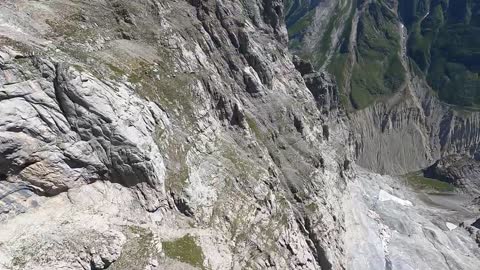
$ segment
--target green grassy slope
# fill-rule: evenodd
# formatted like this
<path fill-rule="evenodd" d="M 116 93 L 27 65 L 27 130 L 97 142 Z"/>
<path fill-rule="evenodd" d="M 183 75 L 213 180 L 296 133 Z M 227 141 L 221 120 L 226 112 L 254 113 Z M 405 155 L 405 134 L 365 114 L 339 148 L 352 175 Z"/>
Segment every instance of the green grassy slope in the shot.
<path fill-rule="evenodd" d="M 369 3 L 366 8 L 365 13 L 360 17 L 357 28 L 357 47 L 356 56 L 357 62 L 352 71 L 351 82 L 351 100 L 355 108 L 364 108 L 370 104 L 379 97 L 392 94 L 401 86 L 405 79 L 405 71 L 402 65 L 400 57 L 400 35 L 397 24 L 397 16 L 381 1 Z"/>
<path fill-rule="evenodd" d="M 408 29 L 409 36 L 407 44 L 407 52 L 416 70 L 423 74 L 429 84 L 444 102 L 470 109 L 480 109 L 480 0 L 398 0 L 398 10 L 387 0 L 375 0 L 368 3 L 364 0 L 347 0 L 347 5 L 338 4 L 329 21 L 325 23 L 323 33 L 318 39 L 316 51 L 306 54 L 302 50 L 304 34 L 313 21 L 318 0 L 286 0 L 286 20 L 289 31 L 290 45 L 294 52 L 311 61 L 317 68 L 325 65 L 327 51 L 336 51 L 327 67 L 335 77 L 342 93 L 342 100 L 357 109 L 364 108 L 380 98 L 398 91 L 405 79 L 406 72 L 401 64 L 400 57 L 400 34 L 397 23 L 402 22 Z M 337 44 L 331 44 L 331 34 L 334 29 L 343 29 L 343 33 Z M 355 12 L 360 15 L 357 26 L 357 36 L 350 37 Z M 349 3 L 355 7 L 350 13 L 345 11 Z M 352 49 L 347 45 L 353 41 L 357 45 Z M 364 12 L 360 12 L 361 6 L 365 6 Z"/>
<path fill-rule="evenodd" d="M 314 15 L 315 9 L 320 2 L 320 0 L 285 0 L 285 20 L 288 30 L 290 40 L 301 41 L 305 32 L 312 22 L 312 19 Z"/>
<path fill-rule="evenodd" d="M 400 59 L 400 34 L 398 30 L 398 16 L 392 11 L 388 1 L 379 0 L 368 3 L 358 22 L 357 29 L 357 35 L 353 37 L 357 45 L 351 52 L 348 45 L 352 41 L 350 36 L 355 12 L 358 12 L 356 7 L 362 5 L 363 0 L 350 0 L 342 2 L 338 2 L 329 21 L 325 22 L 324 31 L 318 42 L 314 52 L 307 52 L 311 55 L 306 55 L 301 49 L 303 36 L 307 28 L 311 26 L 315 10 L 304 2 L 294 2 L 290 0 L 288 5 L 286 21 L 289 28 L 290 47 L 302 57 L 311 61 L 317 68 L 324 65 L 327 53 L 332 49 L 336 52 L 327 68 L 336 78 L 342 94 L 342 101 L 358 109 L 364 108 L 379 98 L 393 93 L 399 89 L 405 78 L 405 72 Z M 332 33 L 339 29 L 343 30 L 338 43 L 332 45 Z M 355 60 L 352 64 L 348 59 L 352 54 Z M 347 85 L 352 86 L 346 90 Z M 300 18 L 297 14 L 303 14 Z M 308 6 L 308 10 L 304 7 Z"/>
<path fill-rule="evenodd" d="M 400 13 L 409 30 L 410 36 L 408 43 L 408 52 L 420 69 L 426 74 L 427 80 L 434 90 L 438 92 L 440 99 L 448 103 L 466 107 L 480 108 L 480 0 L 400 0 Z"/>

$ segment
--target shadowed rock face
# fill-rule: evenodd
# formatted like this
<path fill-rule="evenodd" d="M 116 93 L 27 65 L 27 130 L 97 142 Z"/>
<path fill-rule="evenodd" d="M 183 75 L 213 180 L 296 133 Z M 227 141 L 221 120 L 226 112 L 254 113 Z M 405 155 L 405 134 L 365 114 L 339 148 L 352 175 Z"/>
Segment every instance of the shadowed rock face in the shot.
<path fill-rule="evenodd" d="M 293 63 L 295 67 L 301 74 L 303 78 L 308 89 L 309 89 L 317 103 L 317 105 L 323 114 L 327 115 L 332 112 L 336 112 L 339 106 L 338 94 L 338 90 L 334 82 L 326 72 L 315 72 L 315 71 L 311 63 L 301 59 L 297 56 L 293 56 Z"/>
<path fill-rule="evenodd" d="M 476 221 L 471 225 L 473 226 L 479 229 L 480 229 L 480 219 Z"/>

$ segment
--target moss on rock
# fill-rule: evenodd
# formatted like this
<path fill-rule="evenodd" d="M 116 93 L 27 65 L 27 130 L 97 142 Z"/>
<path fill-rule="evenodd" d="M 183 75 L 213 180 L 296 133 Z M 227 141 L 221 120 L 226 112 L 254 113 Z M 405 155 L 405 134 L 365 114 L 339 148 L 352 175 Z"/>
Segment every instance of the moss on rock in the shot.
<path fill-rule="evenodd" d="M 195 237 L 189 234 L 172 241 L 166 241 L 162 243 L 164 251 L 166 256 L 173 259 L 190 264 L 191 265 L 199 268 L 204 269 L 203 263 L 204 259 L 204 255 L 201 247 L 197 245 Z"/>

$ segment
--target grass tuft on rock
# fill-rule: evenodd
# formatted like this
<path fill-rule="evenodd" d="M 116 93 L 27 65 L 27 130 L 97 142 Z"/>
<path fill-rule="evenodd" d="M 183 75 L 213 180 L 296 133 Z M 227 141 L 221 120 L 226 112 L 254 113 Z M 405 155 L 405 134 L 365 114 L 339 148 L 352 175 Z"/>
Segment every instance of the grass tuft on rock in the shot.
<path fill-rule="evenodd" d="M 149 263 L 150 258 L 157 258 L 159 254 L 155 246 L 155 243 L 153 238 L 153 234 L 150 230 L 137 226 L 133 225 L 131 226 L 127 226 L 124 232 L 127 236 L 127 241 L 123 247 L 121 255 L 108 269 L 116 270 L 129 269 L 145 269 Z"/>
<path fill-rule="evenodd" d="M 173 241 L 167 241 L 162 243 L 164 251 L 166 256 L 191 265 L 199 268 L 204 269 L 203 263 L 204 257 L 201 247 L 197 245 L 195 238 L 192 235 L 188 234 L 184 236 Z"/>

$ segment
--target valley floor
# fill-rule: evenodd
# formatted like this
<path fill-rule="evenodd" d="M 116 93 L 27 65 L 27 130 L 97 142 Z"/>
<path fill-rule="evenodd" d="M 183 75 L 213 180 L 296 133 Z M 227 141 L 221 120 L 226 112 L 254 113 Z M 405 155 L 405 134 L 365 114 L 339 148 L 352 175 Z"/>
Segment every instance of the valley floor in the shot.
<path fill-rule="evenodd" d="M 347 231 L 345 241 L 347 248 L 349 264 L 346 269 L 477 269 L 480 262 L 480 251 L 468 232 L 463 227 L 459 227 L 459 223 L 472 224 L 476 213 L 464 206 L 467 201 L 463 195 L 439 195 L 416 192 L 401 179 L 372 173 L 358 167 L 358 173 L 354 181 L 350 183 L 348 193 L 344 200 Z M 385 191 L 390 196 L 385 196 Z"/>

